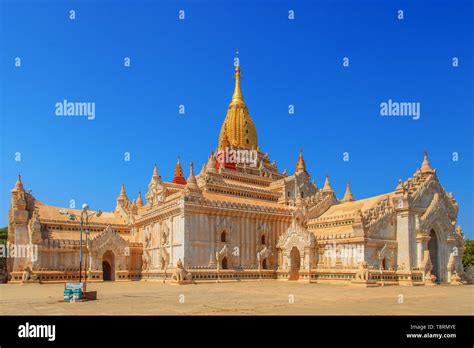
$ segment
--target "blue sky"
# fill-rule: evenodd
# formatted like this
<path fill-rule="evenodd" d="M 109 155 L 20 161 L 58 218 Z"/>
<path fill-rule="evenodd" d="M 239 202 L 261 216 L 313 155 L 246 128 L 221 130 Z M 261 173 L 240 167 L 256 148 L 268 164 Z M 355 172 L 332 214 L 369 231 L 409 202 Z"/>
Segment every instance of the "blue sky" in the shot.
<path fill-rule="evenodd" d="M 473 136 L 472 117 L 474 113 L 473 58 L 473 6 L 471 1 L 432 1 L 427 7 L 424 1 L 136 1 L 20 1 L 0 0 L 0 134 L 1 138 L 0 225 L 6 226 L 10 190 L 21 172 L 25 188 L 31 188 L 36 198 L 52 205 L 67 206 L 72 198 L 79 204 L 87 201 L 92 209 L 113 210 L 123 181 L 130 199 L 146 191 L 155 161 L 164 180 L 171 180 L 178 152 L 188 176 L 188 159 L 193 158 L 197 171 L 217 144 L 218 133 L 233 91 L 233 60 L 235 48 L 239 48 L 244 98 L 257 128 L 260 147 L 277 161 L 279 169 L 293 170 L 301 146 L 310 175 L 321 186 L 327 173 L 339 197 L 343 196 L 346 180 L 350 179 L 354 197 L 361 198 L 393 191 L 399 178 L 407 179 L 420 166 L 425 148 L 446 190 L 452 191 L 460 206 L 459 221 L 468 237 L 473 238 Z M 96 119 L 55 117 L 55 104 L 63 100 L 96 102 Z M 408 117 L 381 117 L 379 104 L 390 99 L 403 102 L 420 102 L 422 116 L 416 121 Z M 131 68 L 123 67 L 124 57 L 131 57 Z M 459 57 L 459 68 L 452 67 L 452 57 Z M 178 10 L 185 10 L 185 20 L 178 20 Z M 295 10 L 295 20 L 288 20 L 288 10 Z M 349 57 L 350 67 L 342 67 L 343 57 Z M 69 20 L 70 9 L 76 10 L 76 20 Z M 404 10 L 404 20 L 396 19 L 399 9 Z M 179 104 L 185 105 L 185 116 L 178 113 Z M 295 105 L 295 115 L 288 114 L 289 104 Z M 21 68 L 15 67 L 15 57 L 21 57 Z M 131 161 L 124 161 L 124 152 L 131 153 Z M 350 161 L 343 161 L 343 152 L 349 152 Z M 21 152 L 21 162 L 15 161 L 15 152 Z M 452 161 L 453 152 L 459 153 L 459 161 Z"/>

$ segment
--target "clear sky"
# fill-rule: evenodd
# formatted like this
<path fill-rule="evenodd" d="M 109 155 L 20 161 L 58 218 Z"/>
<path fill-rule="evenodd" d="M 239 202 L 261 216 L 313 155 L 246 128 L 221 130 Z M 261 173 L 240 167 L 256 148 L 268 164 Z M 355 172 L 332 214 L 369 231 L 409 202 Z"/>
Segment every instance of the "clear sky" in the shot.
<path fill-rule="evenodd" d="M 406 179 L 420 166 L 425 148 L 445 190 L 452 191 L 460 206 L 459 221 L 468 237 L 473 238 L 473 133 L 472 118 L 474 114 L 473 57 L 473 1 L 308 1 L 22 1 L 0 0 L 0 95 L 1 135 L 0 226 L 6 226 L 10 194 L 18 173 L 37 199 L 52 205 L 67 206 L 72 198 L 78 205 L 87 201 L 92 209 L 113 210 L 123 181 L 130 199 L 146 191 L 155 161 L 164 180 L 171 180 L 178 152 L 187 176 L 190 157 L 198 171 L 217 144 L 219 130 L 233 91 L 233 60 L 235 49 L 239 49 L 243 94 L 257 128 L 260 148 L 276 160 L 279 168 L 293 172 L 300 146 L 303 151 L 308 170 L 320 187 L 327 173 L 338 196 L 342 198 L 346 180 L 350 180 L 354 196 L 362 198 L 393 191 L 399 178 Z M 95 119 L 55 116 L 55 104 L 64 100 L 76 102 L 95 102 Z M 388 100 L 420 103 L 420 118 L 380 116 L 380 103 Z M 130 57 L 131 67 L 124 67 L 124 57 Z M 288 105 L 295 105 L 295 114 L 288 114 Z M 294 20 L 288 20 L 288 10 L 294 10 Z M 343 57 L 349 58 L 349 67 L 343 67 Z M 459 67 L 453 67 L 453 57 L 459 58 Z M 185 115 L 179 114 L 179 105 L 185 105 Z M 349 162 L 343 161 L 343 152 L 349 152 Z M 184 10 L 185 20 L 179 20 L 179 10 Z M 69 18 L 69 10 L 75 10 L 75 20 Z M 130 161 L 124 161 L 124 152 L 130 152 Z M 404 20 L 398 19 L 398 10 L 403 10 Z M 21 59 L 21 67 L 15 67 L 17 57 Z M 21 161 L 15 161 L 15 153 L 20 153 Z M 459 155 L 458 161 L 453 161 L 454 151 Z"/>

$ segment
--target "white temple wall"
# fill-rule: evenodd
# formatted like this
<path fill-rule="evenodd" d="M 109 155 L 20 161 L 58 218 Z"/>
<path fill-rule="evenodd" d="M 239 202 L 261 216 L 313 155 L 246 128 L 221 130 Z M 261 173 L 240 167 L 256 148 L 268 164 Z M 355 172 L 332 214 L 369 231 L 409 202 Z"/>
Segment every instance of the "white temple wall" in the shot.
<path fill-rule="evenodd" d="M 170 238 L 170 263 L 174 268 L 180 258 L 184 264 L 189 261 L 185 259 L 184 247 L 185 249 L 184 239 L 185 241 L 185 230 L 184 217 L 180 216 L 174 216 L 172 219 Z"/>
<path fill-rule="evenodd" d="M 208 215 L 199 213 L 187 213 L 184 219 L 185 243 L 185 257 L 187 265 L 198 266 L 207 266 L 215 264 L 215 253 L 221 251 L 225 244 L 228 250 L 232 255 L 229 256 L 231 263 L 235 266 L 240 265 L 250 267 L 257 267 L 257 253 L 265 247 L 261 243 L 262 232 L 265 234 L 265 244 L 267 248 L 271 248 L 272 254 L 268 258 L 267 262 L 273 265 L 277 263 L 277 252 L 275 247 L 278 240 L 279 233 L 286 229 L 283 222 L 272 221 L 269 219 L 249 217 L 229 217 Z M 221 242 L 221 235 L 224 230 L 226 231 L 226 242 Z"/>
<path fill-rule="evenodd" d="M 322 253 L 315 252 L 314 259 L 317 264 L 321 266 L 333 268 L 337 267 L 350 268 L 357 267 L 358 263 L 366 259 L 366 249 L 362 243 L 329 243 L 324 245 L 318 245 L 318 249 L 322 248 Z"/>
<path fill-rule="evenodd" d="M 417 242 L 416 241 L 416 221 L 415 217 L 411 212 L 407 211 L 402 211 L 397 213 L 396 234 L 397 244 L 398 242 L 397 251 L 397 258 L 398 268 L 402 267 L 407 270 L 409 270 L 414 267 L 416 267 L 417 262 L 416 257 Z"/>

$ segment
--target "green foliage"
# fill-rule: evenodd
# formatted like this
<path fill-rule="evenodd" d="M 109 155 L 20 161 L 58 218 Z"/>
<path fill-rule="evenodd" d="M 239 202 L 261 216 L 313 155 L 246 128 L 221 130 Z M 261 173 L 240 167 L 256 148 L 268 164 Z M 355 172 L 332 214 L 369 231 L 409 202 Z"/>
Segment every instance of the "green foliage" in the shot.
<path fill-rule="evenodd" d="M 466 269 L 471 266 L 471 268 L 474 264 L 474 240 L 465 240 L 463 259 L 462 261 L 463 263 L 464 269 Z"/>
<path fill-rule="evenodd" d="M 6 244 L 8 228 L 6 227 L 0 229 L 0 244 Z"/>
<path fill-rule="evenodd" d="M 7 236 L 8 228 L 6 227 L 0 229 L 0 245 L 5 244 L 6 244 L 7 240 Z M 6 267 L 6 258 L 2 257 L 0 257 L 0 269 L 5 269 Z M 0 281 L 1 283 L 1 279 Z"/>

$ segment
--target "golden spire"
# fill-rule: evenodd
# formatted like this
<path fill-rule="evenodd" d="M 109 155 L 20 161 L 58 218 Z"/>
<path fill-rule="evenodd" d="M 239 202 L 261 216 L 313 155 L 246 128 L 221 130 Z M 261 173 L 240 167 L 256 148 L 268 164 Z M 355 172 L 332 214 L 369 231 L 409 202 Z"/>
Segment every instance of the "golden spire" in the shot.
<path fill-rule="evenodd" d="M 240 71 L 240 67 L 238 64 L 235 68 L 235 75 L 234 73 L 235 79 L 235 84 L 234 91 L 230 105 L 239 104 L 246 106 L 245 105 L 245 104 L 242 93 L 240 83 L 240 79 L 241 75 Z"/>
<path fill-rule="evenodd" d="M 206 168 L 206 172 L 215 173 L 217 172 L 216 167 L 215 159 L 213 154 L 212 152 L 208 158 L 208 162 Z"/>
<path fill-rule="evenodd" d="M 302 152 L 302 148 L 300 148 L 299 157 L 296 166 L 296 172 L 305 171 L 306 173 L 306 166 L 303 157 Z"/>
<path fill-rule="evenodd" d="M 331 186 L 329 181 L 329 177 L 327 175 L 325 181 L 322 191 L 325 192 L 333 192 L 333 190 Z"/>
<path fill-rule="evenodd" d="M 136 206 L 139 207 L 143 207 L 144 205 L 141 195 L 141 192 L 138 192 L 138 196 L 136 202 Z"/>
<path fill-rule="evenodd" d="M 219 148 L 224 150 L 226 147 L 230 147 L 230 143 L 227 136 L 227 132 L 225 128 L 224 127 L 222 136 L 220 138 Z"/>
<path fill-rule="evenodd" d="M 183 170 L 180 161 L 180 157 L 178 154 L 178 158 L 176 166 L 175 165 L 174 177 L 172 181 L 174 183 L 185 185 L 186 184 L 186 180 L 184 177 Z"/>
<path fill-rule="evenodd" d="M 424 154 L 424 159 L 422 163 L 421 169 L 422 173 L 434 173 L 434 171 L 430 166 L 430 164 L 427 158 L 427 152 L 425 149 Z"/>
<path fill-rule="evenodd" d="M 21 175 L 19 174 L 17 178 L 17 180 L 15 186 L 13 190 L 18 191 L 24 191 L 24 187 L 21 180 Z"/>
<path fill-rule="evenodd" d="M 348 180 L 346 186 L 346 191 L 343 198 L 341 202 L 350 202 L 356 200 L 353 197 L 350 187 L 350 183 Z"/>
<path fill-rule="evenodd" d="M 257 133 L 255 125 L 249 114 L 249 112 L 243 98 L 241 89 L 240 80 L 241 75 L 239 64 L 235 68 L 235 86 L 233 96 L 228 108 L 226 117 L 221 128 L 218 143 L 218 149 L 224 150 L 223 145 L 244 149 L 257 149 L 258 147 Z"/>
<path fill-rule="evenodd" d="M 123 183 L 122 184 L 121 191 L 119 196 L 118 196 L 117 200 L 127 200 L 128 202 L 128 198 L 125 191 L 125 187 Z"/>
<path fill-rule="evenodd" d="M 187 180 L 187 187 L 193 189 L 198 189 L 197 181 L 194 175 L 193 161 L 190 161 L 190 172 L 189 176 Z"/>
<path fill-rule="evenodd" d="M 402 179 L 399 179 L 398 182 L 397 187 L 395 189 L 395 193 L 403 193 L 404 191 L 404 187 Z"/>
<path fill-rule="evenodd" d="M 152 178 L 156 180 L 160 179 L 160 177 L 158 173 L 157 165 L 155 162 L 153 173 Z"/>

